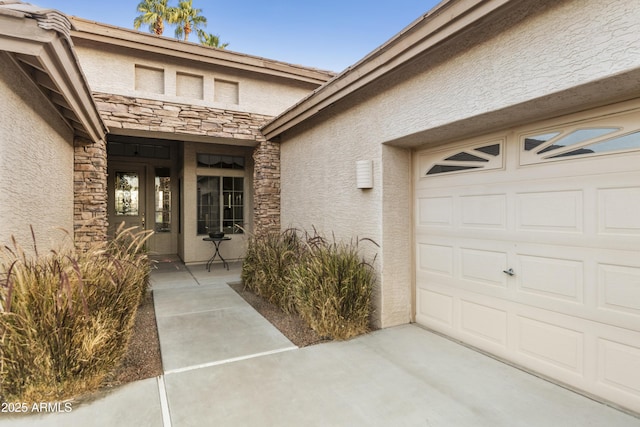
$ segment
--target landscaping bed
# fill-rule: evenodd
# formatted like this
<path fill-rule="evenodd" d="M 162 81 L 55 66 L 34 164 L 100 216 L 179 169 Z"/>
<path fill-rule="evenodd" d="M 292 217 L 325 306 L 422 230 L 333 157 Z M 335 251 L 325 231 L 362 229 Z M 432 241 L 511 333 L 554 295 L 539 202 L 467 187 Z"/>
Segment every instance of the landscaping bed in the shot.
<path fill-rule="evenodd" d="M 105 388 L 109 388 L 135 381 L 158 376 L 163 373 L 159 341 L 152 293 L 148 292 L 144 298 L 138 309 L 132 334 L 126 354 L 124 356 L 120 365 L 106 380 L 103 386 Z"/>
<path fill-rule="evenodd" d="M 35 267 L 23 260 L 25 271 L 40 275 L 36 280 L 13 272 L 16 261 L 6 269 L 4 305 L 6 309 L 3 326 L 13 340 L 30 339 L 33 345 L 40 345 L 41 336 L 50 337 L 50 333 L 23 337 L 23 331 L 32 331 L 18 322 L 39 322 L 34 328 L 68 331 L 78 329 L 86 343 L 104 343 L 95 351 L 84 356 L 87 344 L 77 343 L 74 335 L 52 347 L 46 341 L 42 346 L 44 355 L 62 366 L 69 379 L 61 377 L 64 382 L 47 381 L 47 376 L 60 375 L 58 371 L 37 373 L 43 378 L 33 388 L 32 397 L 41 393 L 55 400 L 78 396 L 91 399 L 92 390 L 103 392 L 120 385 L 161 375 L 163 371 L 152 292 L 146 289 L 148 274 L 146 257 L 138 252 L 144 241 L 136 237 L 133 244 L 113 247 L 118 252 L 116 257 L 99 251 L 91 258 L 84 257 L 77 261 L 70 255 L 54 253 L 52 260 L 44 259 L 44 267 Z M 356 244 L 341 244 L 326 240 L 316 235 L 302 239 L 289 231 L 266 239 L 252 240 L 242 273 L 243 282 L 231 283 L 231 287 L 257 311 L 278 329 L 296 346 L 303 347 L 332 340 L 348 339 L 371 330 L 369 320 L 373 277 L 371 264 L 359 256 Z M 114 313 L 114 307 L 122 311 L 120 323 L 110 322 L 112 332 L 89 327 Z M 41 321 L 29 315 L 32 306 L 40 310 L 38 304 L 54 300 L 57 305 L 44 307 L 52 313 Z M 5 361 L 27 360 L 14 342 L 12 352 L 4 351 Z M 117 298 L 127 292 L 129 305 L 120 307 L 120 299 L 115 302 L 103 297 Z M 43 285 L 52 296 L 43 300 L 36 288 Z M 95 259 L 101 259 L 110 270 L 96 270 Z M 14 306 L 22 310 L 22 315 L 7 312 L 13 299 Z M 42 284 L 41 273 L 50 271 L 53 278 Z M 112 286 L 110 280 L 119 286 L 117 294 L 104 292 Z M 54 353 L 67 347 L 73 352 Z M 20 290 L 20 294 L 11 295 L 14 288 Z M 83 383 L 85 377 L 94 382 Z M 85 371 L 94 376 L 84 376 Z M 132 259 L 124 263 L 120 259 Z"/>
<path fill-rule="evenodd" d="M 297 315 L 320 336 L 335 340 L 346 340 L 371 331 L 372 298 L 375 278 L 374 268 L 375 256 L 368 260 L 360 254 L 359 242 L 365 241 L 377 247 L 376 243 L 366 238 L 343 242 L 325 238 L 314 229 L 313 233 L 301 232 L 295 229 L 288 229 L 281 232 L 274 232 L 250 237 L 242 268 L 241 281 L 246 288 L 279 308 L 282 312 Z"/>

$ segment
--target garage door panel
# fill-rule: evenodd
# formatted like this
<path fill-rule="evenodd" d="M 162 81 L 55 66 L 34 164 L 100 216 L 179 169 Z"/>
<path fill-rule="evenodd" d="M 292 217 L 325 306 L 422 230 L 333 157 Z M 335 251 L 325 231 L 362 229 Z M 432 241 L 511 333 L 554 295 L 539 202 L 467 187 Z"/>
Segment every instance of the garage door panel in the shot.
<path fill-rule="evenodd" d="M 638 318 L 638 327 L 640 330 L 640 267 L 620 265 L 604 264 L 598 264 L 598 306 L 603 309 L 630 314 Z"/>
<path fill-rule="evenodd" d="M 602 322 L 611 327 L 616 327 L 631 331 L 637 331 L 640 323 L 640 317 L 624 312 L 618 312 L 608 309 L 601 309 L 573 303 L 569 303 L 561 300 L 550 300 L 536 294 L 528 295 L 518 294 L 519 298 L 510 299 L 515 303 L 519 304 L 522 308 L 544 310 L 547 316 L 554 314 L 561 314 L 570 316 L 578 321 L 587 321 Z M 483 294 L 488 295 L 488 293 Z"/>
<path fill-rule="evenodd" d="M 556 191 L 552 192 L 518 193 L 516 197 L 516 221 L 517 229 L 527 231 L 531 230 L 535 231 L 579 233 L 583 233 L 583 191 Z"/>
<path fill-rule="evenodd" d="M 475 297 L 485 297 L 503 300 L 509 300 L 512 292 L 509 288 L 495 286 L 480 282 L 455 278 L 431 273 L 421 272 L 416 274 L 417 289 L 430 289 L 450 293 L 454 291 L 462 291 Z"/>
<path fill-rule="evenodd" d="M 460 325 L 462 331 L 473 336 L 477 340 L 487 341 L 485 343 L 475 344 L 485 349 L 487 345 L 494 346 L 496 345 L 502 348 L 506 347 L 507 343 L 507 321 L 508 315 L 507 311 L 490 306 L 484 305 L 468 300 L 461 300 L 460 305 Z"/>
<path fill-rule="evenodd" d="M 503 288 L 507 287 L 507 276 L 503 271 L 507 269 L 508 261 L 508 254 L 505 252 L 501 252 L 471 248 L 461 248 L 460 263 L 461 278 L 471 281 Z"/>
<path fill-rule="evenodd" d="M 612 262 L 638 260 L 634 252 L 618 251 L 602 255 L 598 249 L 532 244 L 517 244 L 517 253 L 509 242 L 465 239 L 464 244 L 458 243 L 451 246 L 436 244 L 417 244 L 420 258 L 416 273 L 416 287 L 427 288 L 434 284 L 447 288 L 449 293 L 454 288 L 477 295 L 513 301 L 528 306 L 566 314 L 584 319 L 590 319 L 633 330 L 640 330 L 639 292 L 640 265 L 599 264 L 595 258 L 602 257 Z M 431 239 L 438 243 L 448 241 L 454 243 L 461 240 L 439 237 Z M 512 277 L 503 272 L 511 266 L 516 274 Z M 561 258 L 569 253 L 577 259 Z M 491 250 L 487 248 L 502 249 L 502 251 Z"/>
<path fill-rule="evenodd" d="M 453 225 L 453 197 L 424 197 L 418 199 L 417 203 L 418 213 L 417 217 L 419 225 L 424 226 L 449 227 Z"/>
<path fill-rule="evenodd" d="M 546 364 L 551 364 L 558 368 L 583 375 L 584 333 L 532 318 L 522 316 L 518 316 L 518 338 L 517 349 L 527 357 Z"/>
<path fill-rule="evenodd" d="M 583 262 L 569 259 L 562 259 L 520 254 L 517 257 L 517 280 L 519 292 L 533 293 L 544 297 L 582 304 L 584 299 L 584 284 L 583 275 L 584 267 Z"/>
<path fill-rule="evenodd" d="M 418 243 L 418 254 L 417 256 L 419 269 L 421 270 L 451 277 L 453 276 L 454 260 L 454 248 L 450 246 L 422 243 Z"/>
<path fill-rule="evenodd" d="M 421 324 L 481 349 L 577 387 L 588 390 L 595 381 L 601 384 L 599 392 L 603 397 L 632 408 L 637 404 L 639 383 L 636 373 L 629 374 L 640 364 L 640 348 L 633 344 L 640 343 L 640 333 L 568 315 L 473 293 L 446 285 L 437 284 L 417 290 L 418 304 L 417 321 Z M 593 351 L 586 350 L 593 343 Z"/>
<path fill-rule="evenodd" d="M 598 339 L 598 381 L 623 393 L 632 395 L 636 398 L 640 398 L 640 348 L 638 347 L 606 339 Z"/>
<path fill-rule="evenodd" d="M 433 328 L 438 324 L 445 327 L 453 328 L 454 312 L 454 296 L 442 293 L 424 289 L 417 289 L 417 317 L 422 319 L 423 324 L 427 324 Z"/>
<path fill-rule="evenodd" d="M 463 228 L 482 228 L 504 230 L 507 228 L 507 198 L 506 194 L 489 194 L 487 195 L 478 195 L 464 196 L 460 197 L 460 226 Z"/>
<path fill-rule="evenodd" d="M 626 188 L 611 188 L 598 190 L 598 232 L 601 234 L 611 234 L 635 236 L 640 235 L 640 187 L 628 187 Z"/>
<path fill-rule="evenodd" d="M 503 300 L 476 294 L 471 294 L 450 286 L 439 284 L 433 284 L 427 288 L 418 288 L 417 295 L 416 320 L 423 325 L 437 331 L 467 342 L 481 349 L 502 355 L 506 355 L 506 348 L 508 341 L 508 310 L 509 304 Z"/>

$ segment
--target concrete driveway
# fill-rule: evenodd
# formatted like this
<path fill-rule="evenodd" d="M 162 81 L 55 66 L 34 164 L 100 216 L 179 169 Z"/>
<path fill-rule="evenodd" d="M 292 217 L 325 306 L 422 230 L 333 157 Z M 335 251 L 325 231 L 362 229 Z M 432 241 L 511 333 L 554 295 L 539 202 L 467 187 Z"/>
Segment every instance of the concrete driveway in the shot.
<path fill-rule="evenodd" d="M 299 349 L 256 312 L 225 283 L 240 279 L 238 263 L 228 272 L 215 265 L 210 274 L 201 266 L 186 268 L 178 263 L 165 263 L 152 276 L 157 318 L 165 373 L 161 377 L 132 383 L 82 404 L 75 404 L 71 412 L 12 417 L 0 416 L 0 426 L 40 425 L 53 426 L 314 426 L 509 426 L 628 426 L 640 427 L 640 419 L 594 401 L 488 357 L 414 325 L 408 325 L 382 330 L 345 342 L 334 342 Z"/>

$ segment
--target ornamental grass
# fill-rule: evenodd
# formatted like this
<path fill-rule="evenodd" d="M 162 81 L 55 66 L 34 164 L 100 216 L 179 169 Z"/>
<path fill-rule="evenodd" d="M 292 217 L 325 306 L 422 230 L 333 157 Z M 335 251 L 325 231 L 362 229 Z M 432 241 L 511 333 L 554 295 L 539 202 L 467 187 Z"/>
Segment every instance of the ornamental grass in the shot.
<path fill-rule="evenodd" d="M 375 279 L 375 273 L 371 263 L 361 257 L 357 240 L 349 243 L 339 243 L 325 239 L 316 232 L 299 234 L 296 230 L 290 229 L 283 232 L 251 237 L 242 270 L 242 278 L 244 285 L 258 295 L 275 304 L 288 313 L 297 312 L 310 327 L 323 337 L 338 340 L 348 339 L 369 331 L 369 323 L 372 310 L 372 296 Z M 370 239 L 361 239 L 375 244 Z"/>
<path fill-rule="evenodd" d="M 295 302 L 290 283 L 291 269 L 300 259 L 303 243 L 295 229 L 289 229 L 279 233 L 269 233 L 259 236 L 250 237 L 242 268 L 241 276 L 244 286 L 259 296 L 274 304 L 287 313 L 295 312 Z"/>
<path fill-rule="evenodd" d="M 321 245 L 317 241 L 307 247 L 305 255 L 292 271 L 291 281 L 297 310 L 300 315 L 319 335 L 337 340 L 345 340 L 368 332 L 372 305 L 372 296 L 375 277 L 373 266 L 360 256 L 358 248 L 358 241 L 346 243 L 327 242 L 323 240 Z"/>
<path fill-rule="evenodd" d="M 94 245 L 85 252 L 76 252 L 69 241 L 65 247 L 40 255 L 34 242 L 32 253 L 26 253 L 14 239 L 12 247 L 0 248 L 0 401 L 15 401 L 31 403 L 61 401 L 98 388 L 107 374 L 116 368 L 124 355 L 131 335 L 137 309 L 149 283 L 150 262 L 144 250 L 144 245 L 150 234 L 120 227 L 111 241 Z"/>

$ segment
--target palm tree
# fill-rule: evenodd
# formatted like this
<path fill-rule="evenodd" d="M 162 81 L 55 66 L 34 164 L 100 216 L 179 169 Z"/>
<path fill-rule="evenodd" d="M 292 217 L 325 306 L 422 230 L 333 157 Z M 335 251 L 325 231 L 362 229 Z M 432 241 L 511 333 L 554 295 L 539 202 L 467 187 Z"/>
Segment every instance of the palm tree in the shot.
<path fill-rule="evenodd" d="M 164 21 L 168 16 L 169 8 L 167 4 L 169 0 L 141 0 L 137 7 L 137 11 L 142 13 L 134 19 L 134 28 L 137 29 L 143 24 L 149 24 L 149 31 L 158 35 L 162 35 L 164 30 Z"/>
<path fill-rule="evenodd" d="M 170 16 L 170 23 L 177 25 L 175 35 L 178 39 L 183 38 L 183 40 L 188 41 L 189 36 L 193 30 L 197 30 L 201 26 L 206 26 L 207 18 L 201 15 L 202 9 L 194 9 L 192 5 L 192 0 L 183 0 L 178 2 L 178 7 L 172 9 Z"/>
<path fill-rule="evenodd" d="M 220 41 L 219 36 L 205 32 L 204 30 L 198 29 L 197 33 L 200 41 L 202 45 L 208 46 L 220 49 L 225 49 L 230 43 L 225 43 L 221 44 Z"/>

